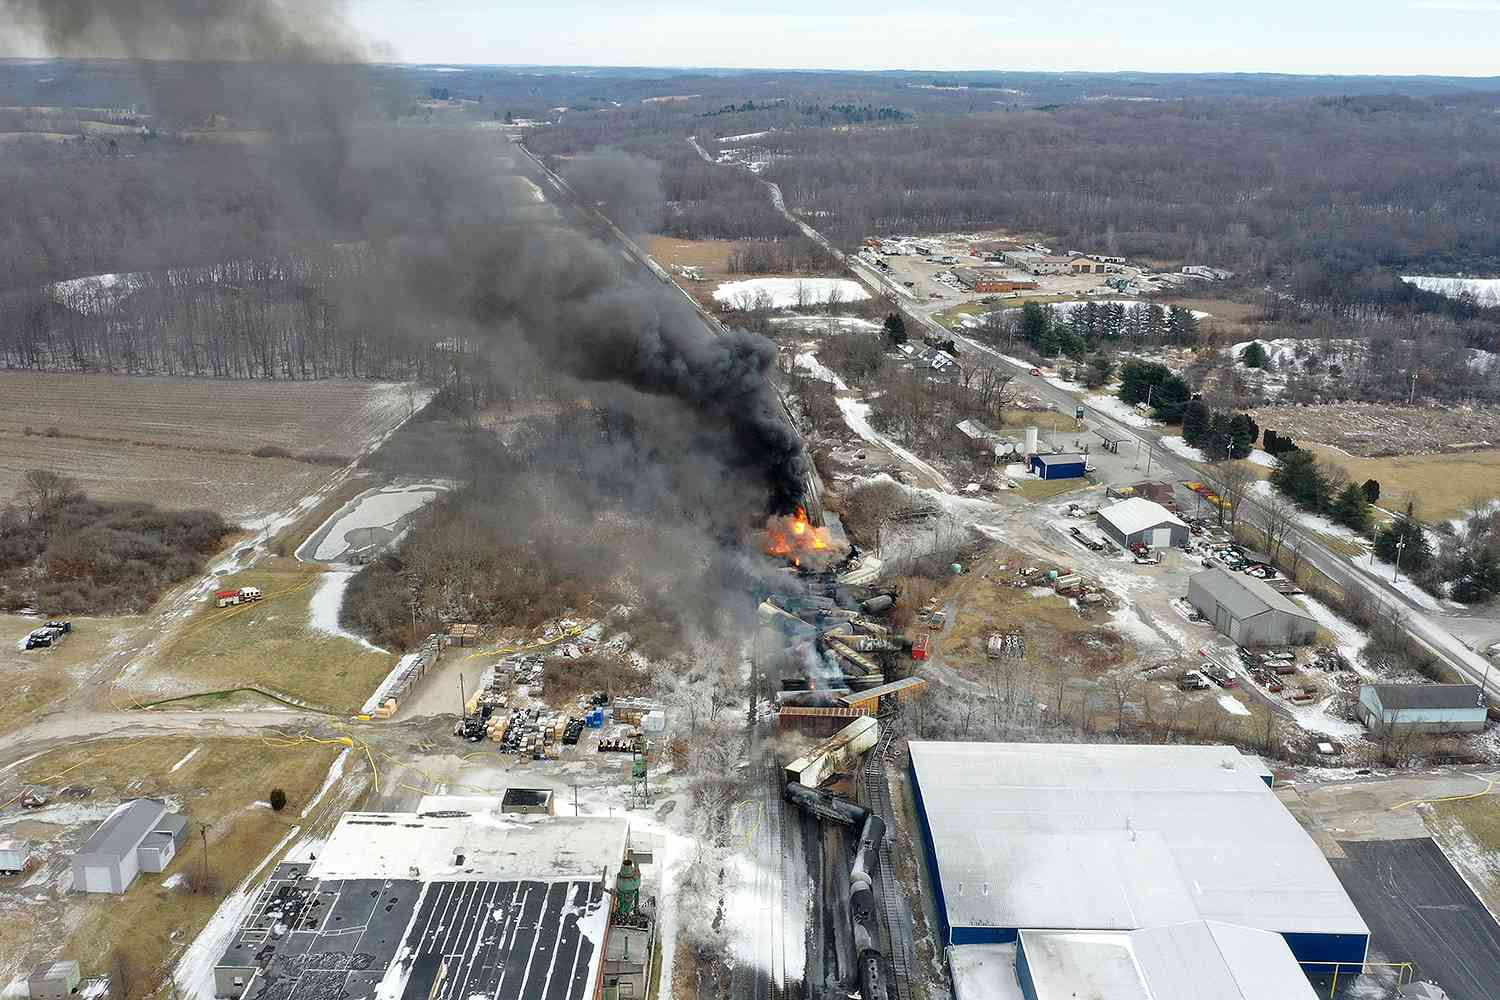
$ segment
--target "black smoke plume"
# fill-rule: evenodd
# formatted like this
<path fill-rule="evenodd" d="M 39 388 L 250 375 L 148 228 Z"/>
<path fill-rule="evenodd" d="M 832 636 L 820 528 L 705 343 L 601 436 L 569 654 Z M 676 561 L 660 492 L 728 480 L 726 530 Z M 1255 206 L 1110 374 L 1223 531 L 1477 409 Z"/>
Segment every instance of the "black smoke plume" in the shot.
<path fill-rule="evenodd" d="M 502 394 L 535 394 L 540 384 L 551 399 L 584 404 L 596 419 L 566 424 L 574 433 L 526 453 L 531 473 L 541 464 L 555 485 L 547 497 L 511 508 L 514 517 L 598 519 L 619 508 L 664 520 L 648 575 L 661 582 L 694 578 L 693 591 L 703 597 L 703 577 L 729 579 L 744 570 L 728 548 L 706 556 L 703 543 L 725 540 L 768 512 L 788 513 L 803 500 L 807 461 L 768 380 L 775 349 L 764 339 L 740 331 L 712 337 L 682 297 L 599 240 L 517 204 L 506 161 L 520 162 L 504 137 L 493 132 L 396 126 L 388 119 L 392 95 L 373 90 L 367 66 L 378 50 L 345 30 L 342 4 L 292 0 L 0 0 L 0 52 L 40 44 L 55 56 L 127 58 L 161 121 L 194 122 L 225 115 L 241 130 L 265 136 L 244 165 L 282 192 L 285 214 L 320 220 L 364 248 L 378 277 L 340 303 L 338 322 L 396 326 L 433 341 L 481 345 Z M 655 182 L 650 165 L 638 159 L 601 155 L 573 167 L 629 224 L 648 225 Z M 262 219 L 266 232 L 304 230 Z"/>

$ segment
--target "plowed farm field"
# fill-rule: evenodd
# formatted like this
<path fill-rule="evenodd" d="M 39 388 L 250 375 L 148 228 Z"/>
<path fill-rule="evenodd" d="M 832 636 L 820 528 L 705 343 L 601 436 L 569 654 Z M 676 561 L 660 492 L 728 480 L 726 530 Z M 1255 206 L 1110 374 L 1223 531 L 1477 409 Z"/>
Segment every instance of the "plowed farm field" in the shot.
<path fill-rule="evenodd" d="M 0 503 L 13 497 L 26 470 L 44 468 L 76 479 L 88 494 L 101 499 L 150 501 L 166 508 L 209 508 L 239 522 L 286 510 L 334 474 L 338 456 L 350 461 L 406 418 L 427 394 L 409 395 L 405 384 L 348 381 L 250 382 L 76 374 L 0 372 Z M 255 456 L 255 450 L 280 448 L 290 455 Z"/>

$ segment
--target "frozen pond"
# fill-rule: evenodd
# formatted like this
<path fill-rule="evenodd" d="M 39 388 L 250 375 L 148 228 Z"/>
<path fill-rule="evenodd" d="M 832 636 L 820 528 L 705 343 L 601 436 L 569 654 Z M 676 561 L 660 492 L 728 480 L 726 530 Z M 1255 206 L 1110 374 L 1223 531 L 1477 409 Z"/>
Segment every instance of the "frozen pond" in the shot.
<path fill-rule="evenodd" d="M 362 494 L 338 511 L 303 544 L 296 555 L 304 561 L 339 562 L 354 550 L 387 543 L 400 534 L 404 522 L 443 491 L 443 487 L 433 484 L 387 487 Z"/>

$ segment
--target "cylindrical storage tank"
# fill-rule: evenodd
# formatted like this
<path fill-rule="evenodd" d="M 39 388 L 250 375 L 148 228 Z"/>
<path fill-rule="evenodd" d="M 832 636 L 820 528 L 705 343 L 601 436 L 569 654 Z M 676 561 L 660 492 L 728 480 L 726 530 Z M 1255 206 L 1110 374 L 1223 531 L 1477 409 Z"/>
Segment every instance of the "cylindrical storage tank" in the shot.
<path fill-rule="evenodd" d="M 1025 435 L 1025 454 L 1029 456 L 1038 453 L 1038 429 L 1034 426 L 1026 428 Z"/>

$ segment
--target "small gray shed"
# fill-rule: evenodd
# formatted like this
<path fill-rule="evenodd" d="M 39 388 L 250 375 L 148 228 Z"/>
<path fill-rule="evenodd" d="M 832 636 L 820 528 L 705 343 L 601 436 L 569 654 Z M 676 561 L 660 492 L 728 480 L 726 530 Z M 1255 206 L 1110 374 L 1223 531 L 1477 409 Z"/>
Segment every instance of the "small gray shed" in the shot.
<path fill-rule="evenodd" d="M 79 962 L 71 960 L 62 960 L 42 963 L 36 967 L 27 979 L 28 992 L 31 1000 L 66 1000 L 80 984 L 81 977 Z"/>
<path fill-rule="evenodd" d="M 1188 525 L 1160 504 L 1140 497 L 1133 497 L 1100 509 L 1096 521 L 1098 527 L 1124 549 L 1139 543 L 1155 549 L 1168 548 L 1186 543 L 1190 533 Z"/>
<path fill-rule="evenodd" d="M 124 893 L 140 871 L 162 872 L 187 839 L 187 818 L 181 814 L 169 813 L 165 802 L 155 799 L 138 799 L 121 804 L 94 832 L 72 860 L 73 884 L 75 889 L 86 892 Z"/>
<path fill-rule="evenodd" d="M 25 870 L 30 861 L 31 853 L 31 842 L 23 839 L 0 840 L 0 873 L 18 873 Z"/>
<path fill-rule="evenodd" d="M 1480 695 L 1479 686 L 1471 684 L 1432 684 L 1366 684 L 1361 686 L 1357 714 L 1369 730 L 1376 735 L 1483 731 L 1489 710 Z"/>
<path fill-rule="evenodd" d="M 1249 647 L 1303 645 L 1314 642 L 1319 624 L 1306 610 L 1258 579 L 1216 567 L 1193 575 L 1189 580 L 1188 601 L 1221 632 L 1239 645 Z"/>

